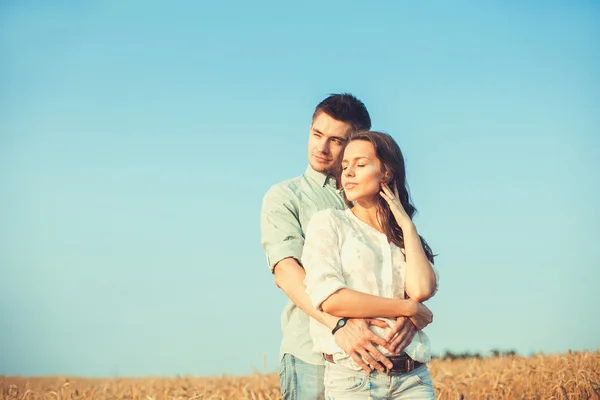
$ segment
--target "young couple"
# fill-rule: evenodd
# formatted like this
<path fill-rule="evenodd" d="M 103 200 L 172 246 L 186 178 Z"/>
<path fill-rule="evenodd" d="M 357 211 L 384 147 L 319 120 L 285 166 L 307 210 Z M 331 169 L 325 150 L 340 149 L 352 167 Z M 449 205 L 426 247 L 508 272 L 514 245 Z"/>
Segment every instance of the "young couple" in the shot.
<path fill-rule="evenodd" d="M 369 113 L 362 102 L 350 94 L 334 94 L 322 101 L 313 114 L 308 143 L 309 165 L 304 174 L 275 185 L 264 196 L 261 217 L 261 241 L 276 283 L 290 299 L 281 316 L 282 330 L 280 382 L 283 399 L 398 399 L 402 398 L 435 399 L 432 383 L 426 364 L 431 358 L 428 338 L 421 330 L 432 321 L 433 315 L 422 303 L 436 293 L 438 280 L 431 249 L 419 235 L 412 219 L 417 209 L 409 202 L 404 161 L 400 148 L 389 135 L 372 131 Z"/>

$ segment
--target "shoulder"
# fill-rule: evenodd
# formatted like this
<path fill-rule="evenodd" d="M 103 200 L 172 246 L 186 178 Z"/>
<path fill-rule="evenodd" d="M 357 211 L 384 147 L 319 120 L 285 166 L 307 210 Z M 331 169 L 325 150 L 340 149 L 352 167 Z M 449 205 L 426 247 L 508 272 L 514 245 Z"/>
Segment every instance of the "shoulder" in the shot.
<path fill-rule="evenodd" d="M 298 177 L 292 178 L 275 184 L 270 187 L 262 199 L 263 211 L 271 209 L 284 207 L 297 212 L 299 208 L 299 202 L 298 191 L 299 183 L 303 176 Z"/>
<path fill-rule="evenodd" d="M 283 198 L 287 198 L 294 197 L 297 192 L 304 177 L 301 175 L 296 177 L 295 177 L 282 181 L 271 186 L 266 193 L 263 198 L 263 200 L 268 200 L 274 198 L 280 200 Z"/>

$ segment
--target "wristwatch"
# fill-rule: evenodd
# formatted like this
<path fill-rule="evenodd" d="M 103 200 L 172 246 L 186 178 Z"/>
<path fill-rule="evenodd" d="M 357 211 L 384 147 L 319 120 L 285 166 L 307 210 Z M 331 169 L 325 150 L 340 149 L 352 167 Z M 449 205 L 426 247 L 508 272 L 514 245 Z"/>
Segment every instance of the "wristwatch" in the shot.
<path fill-rule="evenodd" d="M 346 325 L 348 318 L 344 317 L 344 318 L 339 319 L 336 325 L 333 329 L 332 331 L 332 335 L 334 335 L 338 330 Z"/>

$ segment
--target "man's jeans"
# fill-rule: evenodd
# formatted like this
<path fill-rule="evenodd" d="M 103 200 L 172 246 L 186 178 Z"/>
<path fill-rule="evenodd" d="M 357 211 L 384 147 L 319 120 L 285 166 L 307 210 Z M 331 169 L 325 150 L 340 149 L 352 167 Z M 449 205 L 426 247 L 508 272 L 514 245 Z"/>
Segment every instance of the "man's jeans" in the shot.
<path fill-rule="evenodd" d="M 324 378 L 325 366 L 309 364 L 290 354 L 286 353 L 281 361 L 279 374 L 280 380 L 280 388 L 282 396 L 284 400 L 324 400 Z"/>
<path fill-rule="evenodd" d="M 355 371 L 339 365 L 327 362 L 325 366 L 325 395 L 327 400 L 350 399 L 400 399 L 435 400 L 435 395 L 429 373 L 426 364 L 410 372 L 397 375 L 388 375 L 375 370 L 369 374 L 363 371 Z"/>

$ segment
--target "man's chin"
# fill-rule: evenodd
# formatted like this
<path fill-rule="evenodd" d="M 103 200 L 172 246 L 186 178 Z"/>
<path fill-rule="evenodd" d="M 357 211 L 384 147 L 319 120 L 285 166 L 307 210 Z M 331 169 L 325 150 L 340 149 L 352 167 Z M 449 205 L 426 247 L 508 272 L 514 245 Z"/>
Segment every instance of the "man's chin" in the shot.
<path fill-rule="evenodd" d="M 311 160 L 310 164 L 312 169 L 318 172 L 322 173 L 327 174 L 331 173 L 332 167 L 332 166 L 321 163 L 316 162 Z"/>

